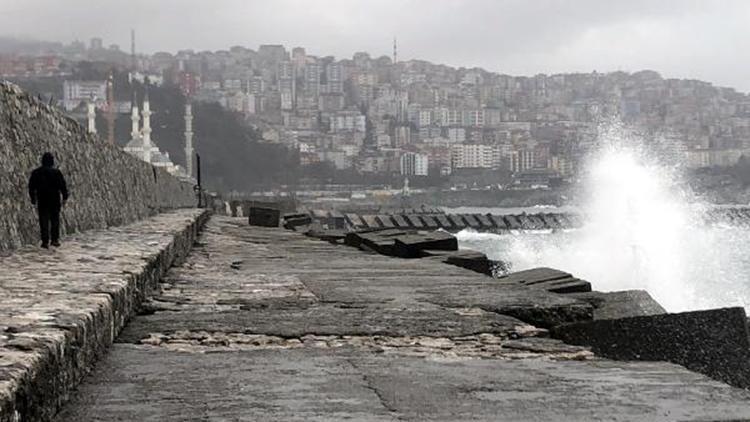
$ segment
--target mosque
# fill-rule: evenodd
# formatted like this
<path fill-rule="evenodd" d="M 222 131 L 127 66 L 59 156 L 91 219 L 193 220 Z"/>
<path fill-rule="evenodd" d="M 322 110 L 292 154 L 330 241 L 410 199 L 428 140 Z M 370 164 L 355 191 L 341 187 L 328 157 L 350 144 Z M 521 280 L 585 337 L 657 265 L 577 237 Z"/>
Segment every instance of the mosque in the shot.
<path fill-rule="evenodd" d="M 162 152 L 151 138 L 152 131 L 150 118 L 152 114 L 147 91 L 143 100 L 142 109 L 139 114 L 139 109 L 136 95 L 134 94 L 131 106 L 131 138 L 123 150 L 153 165 L 164 169 L 171 174 L 181 178 L 192 179 L 192 159 L 187 160 L 186 168 L 175 164 L 171 159 L 168 152 Z M 186 144 L 185 149 L 186 157 L 193 157 L 192 140 L 192 116 L 191 105 L 187 102 L 185 118 L 186 123 L 185 136 Z M 89 117 L 89 126 L 91 126 L 91 117 Z M 141 119 L 144 124 L 140 127 Z"/>

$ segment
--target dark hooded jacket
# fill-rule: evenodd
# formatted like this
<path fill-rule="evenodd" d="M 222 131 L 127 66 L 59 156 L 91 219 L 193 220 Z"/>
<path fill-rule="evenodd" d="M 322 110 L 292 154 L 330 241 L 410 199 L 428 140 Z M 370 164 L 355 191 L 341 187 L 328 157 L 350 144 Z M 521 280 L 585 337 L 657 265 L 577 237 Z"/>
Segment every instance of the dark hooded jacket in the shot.
<path fill-rule="evenodd" d="M 61 205 L 61 199 L 64 201 L 68 199 L 68 192 L 65 180 L 62 173 L 58 169 L 54 168 L 54 156 L 50 153 L 45 153 L 42 157 L 42 166 L 34 170 L 31 175 L 29 182 L 29 193 L 32 203 L 42 207 L 59 208 Z"/>

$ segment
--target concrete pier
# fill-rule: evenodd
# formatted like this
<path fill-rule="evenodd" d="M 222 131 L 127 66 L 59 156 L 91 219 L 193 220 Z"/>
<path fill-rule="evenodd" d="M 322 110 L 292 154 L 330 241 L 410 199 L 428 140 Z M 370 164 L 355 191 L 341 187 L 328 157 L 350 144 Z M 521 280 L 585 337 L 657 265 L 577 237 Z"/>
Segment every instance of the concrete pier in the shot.
<path fill-rule="evenodd" d="M 293 421 L 370 420 L 445 421 L 468 420 L 507 421 L 530 420 L 582 421 L 739 420 L 750 419 L 750 393 L 665 362 L 617 362 L 594 355 L 589 349 L 552 339 L 541 325 L 552 318 L 591 321 L 593 305 L 572 295 L 560 295 L 510 280 L 498 280 L 464 269 L 424 259 L 402 259 L 370 254 L 345 246 L 337 246 L 290 231 L 247 226 L 245 219 L 213 217 L 186 260 L 168 272 L 156 291 L 57 417 L 57 421 L 125 421 L 286 420 Z"/>

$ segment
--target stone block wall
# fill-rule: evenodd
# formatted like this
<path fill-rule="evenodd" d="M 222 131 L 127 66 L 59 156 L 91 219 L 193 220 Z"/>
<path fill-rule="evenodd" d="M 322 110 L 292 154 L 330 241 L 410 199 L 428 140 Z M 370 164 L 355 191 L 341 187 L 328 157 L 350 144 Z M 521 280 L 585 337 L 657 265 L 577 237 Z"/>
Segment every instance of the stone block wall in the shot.
<path fill-rule="evenodd" d="M 196 206 L 197 200 L 191 185 L 126 153 L 116 146 L 108 144 L 105 139 L 87 134 L 85 128 L 56 108 L 40 102 L 9 82 L 0 81 L 0 252 L 12 250 L 22 245 L 39 241 L 37 218 L 27 192 L 28 177 L 33 169 L 39 166 L 41 155 L 48 150 L 54 154 L 58 167 L 65 175 L 71 195 L 63 214 L 61 224 L 63 233 L 121 225 L 147 217 L 163 210 Z"/>

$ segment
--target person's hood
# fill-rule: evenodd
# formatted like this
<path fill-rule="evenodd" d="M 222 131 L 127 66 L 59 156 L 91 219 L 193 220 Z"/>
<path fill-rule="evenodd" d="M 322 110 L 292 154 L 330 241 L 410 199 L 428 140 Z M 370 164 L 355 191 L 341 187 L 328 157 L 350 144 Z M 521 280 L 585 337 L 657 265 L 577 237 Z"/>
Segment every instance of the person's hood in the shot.
<path fill-rule="evenodd" d="M 42 166 L 47 167 L 54 167 L 54 158 L 52 154 L 48 152 L 42 155 L 42 159 L 41 160 Z"/>

